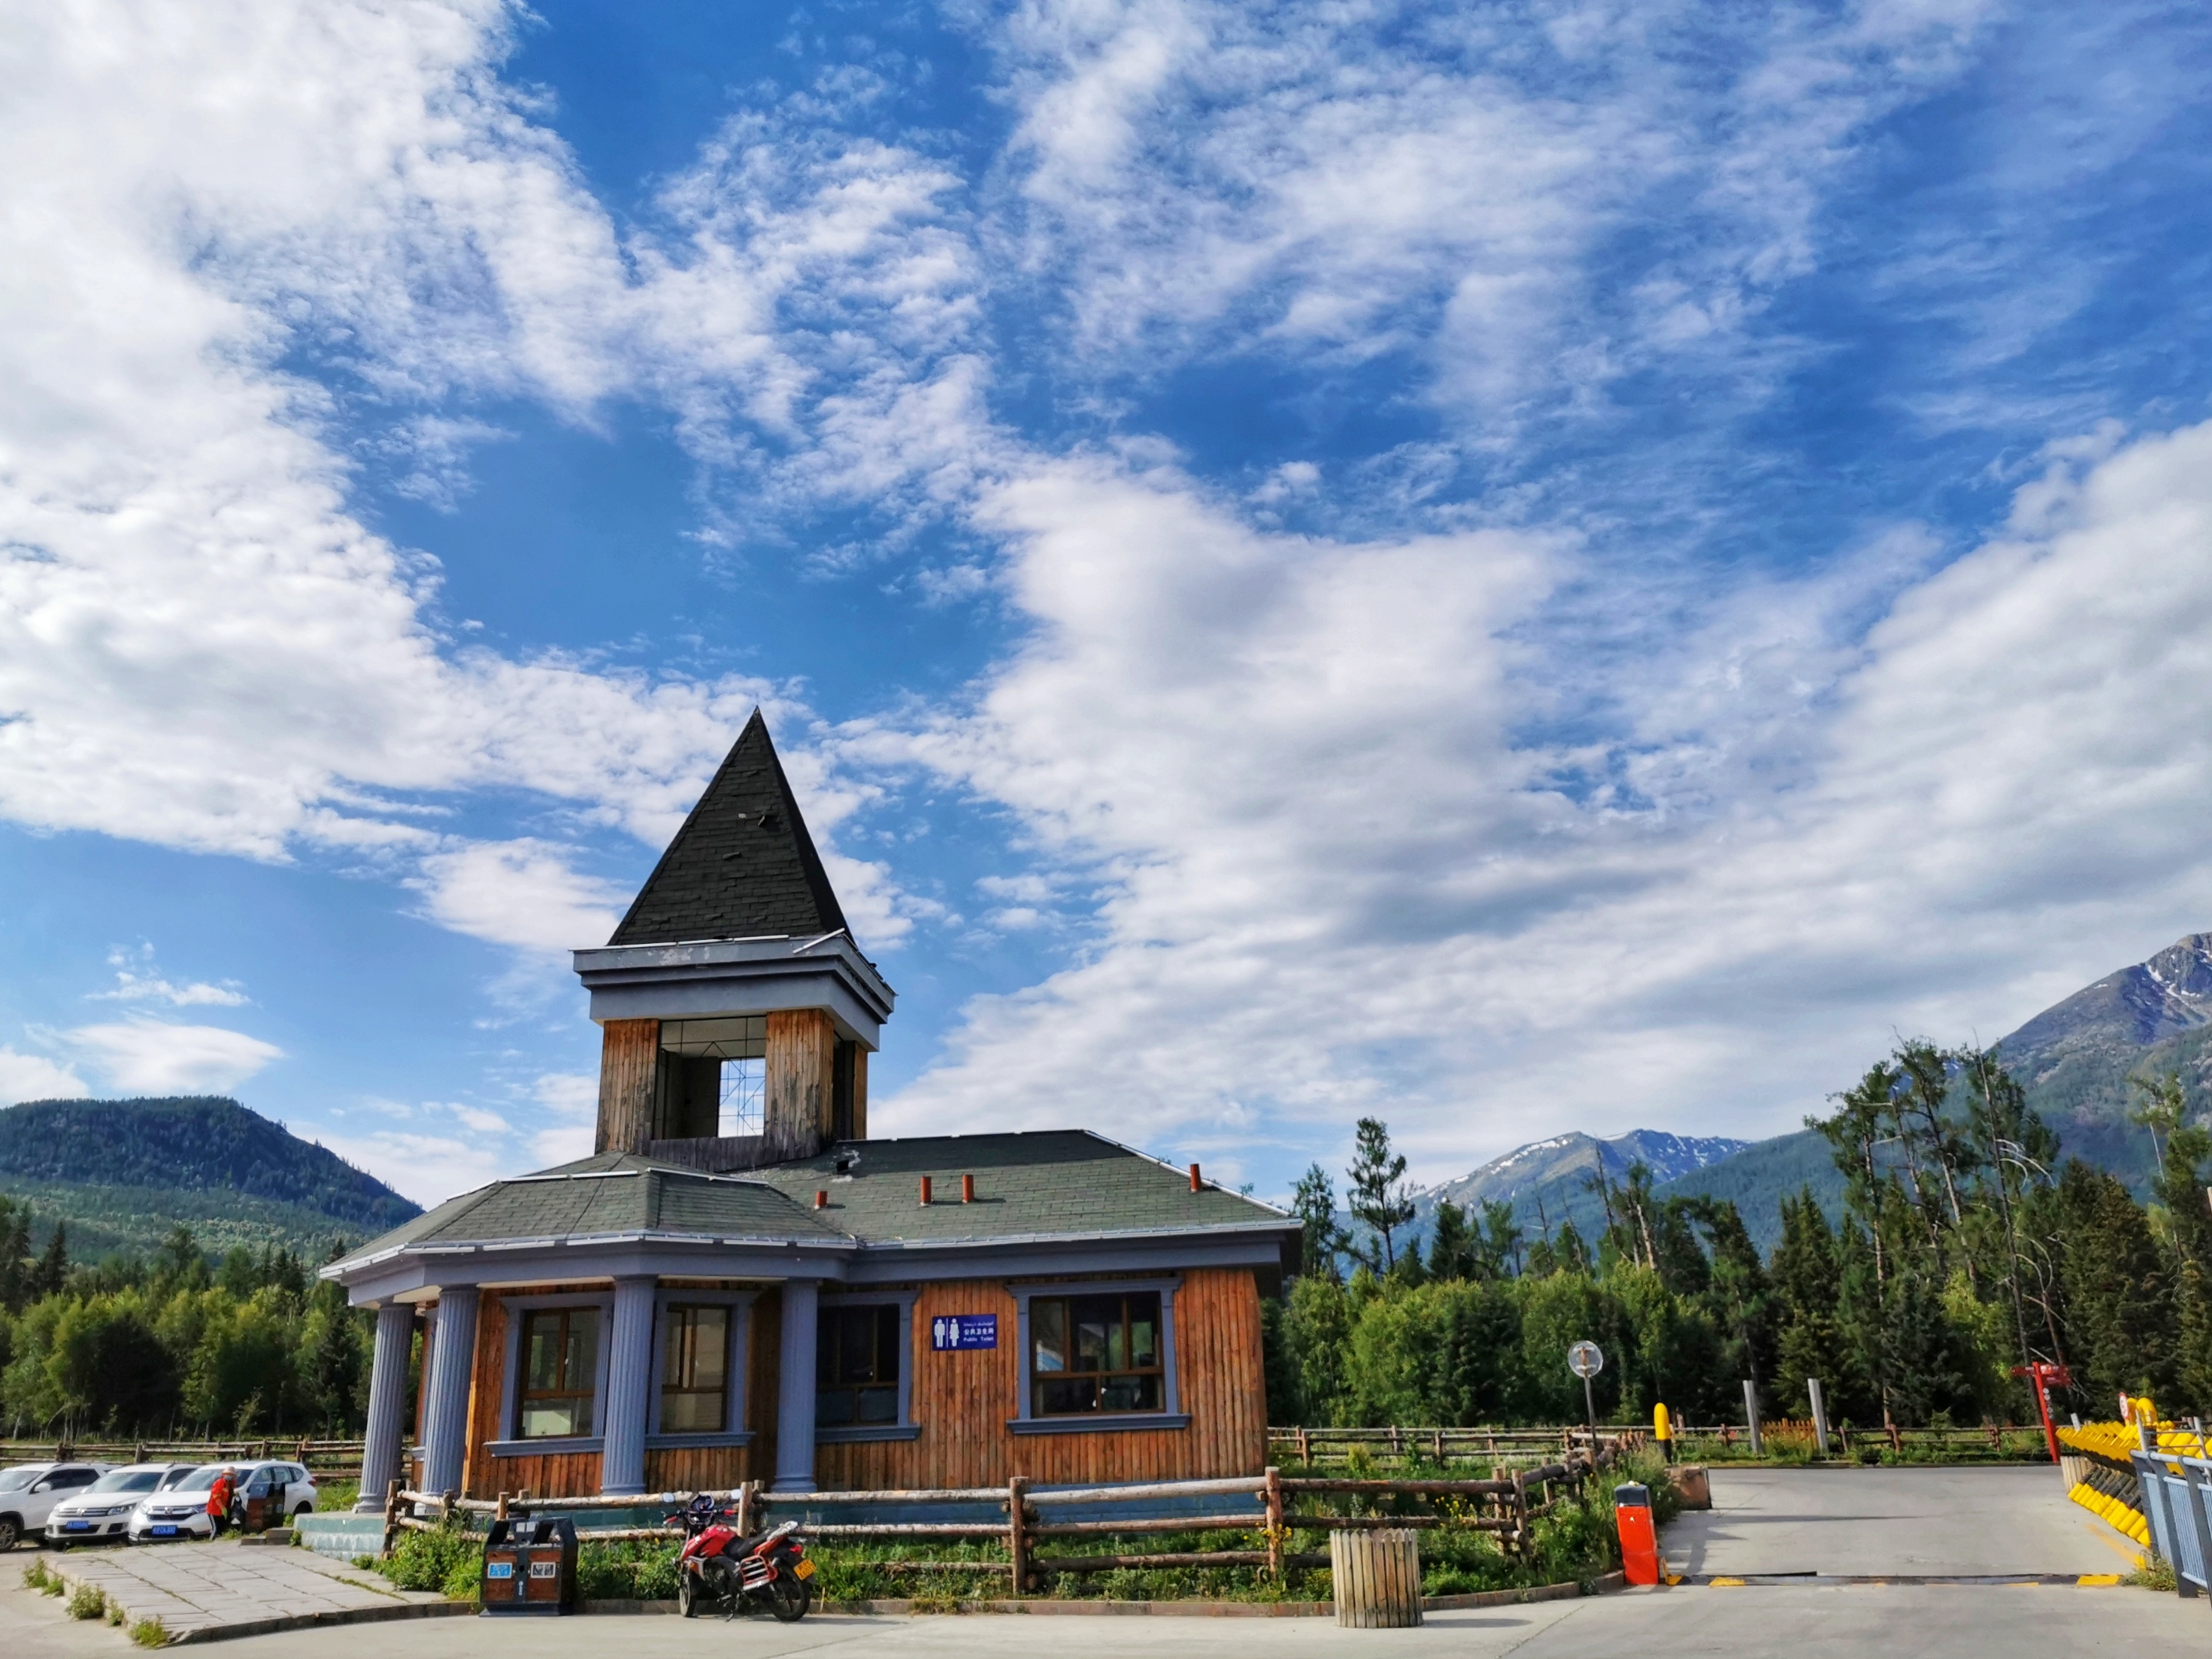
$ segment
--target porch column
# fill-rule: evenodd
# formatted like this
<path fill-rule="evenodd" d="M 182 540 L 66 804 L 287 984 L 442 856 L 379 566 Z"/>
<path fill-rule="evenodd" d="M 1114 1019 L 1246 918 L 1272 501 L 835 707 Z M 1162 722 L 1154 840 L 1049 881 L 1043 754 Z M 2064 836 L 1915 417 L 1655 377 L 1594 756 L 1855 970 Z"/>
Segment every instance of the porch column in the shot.
<path fill-rule="evenodd" d="M 818 1285 L 813 1279 L 788 1279 L 782 1284 L 781 1340 L 775 1473 L 772 1492 L 811 1492 L 814 1488 L 814 1455 L 816 1360 Z"/>
<path fill-rule="evenodd" d="M 608 1378 L 603 1430 L 602 1494 L 629 1494 L 645 1492 L 644 1462 L 652 1371 L 652 1341 L 657 1280 L 652 1276 L 617 1278 L 610 1341 Z"/>
<path fill-rule="evenodd" d="M 355 1512 L 381 1512 L 389 1483 L 400 1477 L 406 1401 L 407 1377 L 415 1320 L 413 1306 L 389 1301 L 377 1310 L 362 1480 Z"/>
<path fill-rule="evenodd" d="M 453 1286 L 441 1289 L 432 1340 L 424 1439 L 425 1489 L 433 1494 L 459 1489 L 463 1477 L 479 1297 L 476 1286 Z"/>

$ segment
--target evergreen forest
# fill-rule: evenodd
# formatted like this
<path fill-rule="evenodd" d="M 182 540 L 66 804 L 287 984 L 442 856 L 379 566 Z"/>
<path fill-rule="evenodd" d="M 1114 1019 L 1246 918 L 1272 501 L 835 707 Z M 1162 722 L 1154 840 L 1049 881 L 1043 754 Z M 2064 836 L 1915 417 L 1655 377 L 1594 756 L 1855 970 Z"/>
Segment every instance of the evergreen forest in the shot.
<path fill-rule="evenodd" d="M 373 1316 L 349 1308 L 341 1287 L 317 1280 L 301 1257 L 280 1247 L 235 1248 L 212 1263 L 187 1229 L 177 1228 L 151 1255 L 113 1255 L 94 1266 L 70 1261 L 65 1224 L 49 1229 L 44 1248 L 32 1255 L 33 1218 L 28 1206 L 0 1196 L 0 1433 L 11 1437 L 207 1437 L 235 1435 L 357 1434 L 364 1414 Z"/>
<path fill-rule="evenodd" d="M 1662 1400 L 1680 1420 L 1705 1425 L 1741 1419 L 1747 1379 L 1768 1417 L 1809 1413 L 1808 1377 L 1820 1379 L 1830 1419 L 1855 1428 L 2035 1421 L 2033 1395 L 2015 1368 L 2045 1361 L 2068 1367 L 2073 1387 L 2053 1391 L 2052 1412 L 2112 1418 L 2120 1394 L 2148 1395 L 2167 1415 L 2212 1415 L 2212 1211 L 2205 1183 L 2212 1134 L 2191 1119 L 2180 1079 L 2135 1079 L 2133 1122 L 2152 1139 L 2156 1163 L 2150 1202 L 2139 1204 L 2118 1179 L 2062 1152 L 1995 1052 L 1904 1042 L 1807 1125 L 1820 1133 L 1843 1182 L 1839 1213 L 1826 1213 L 1808 1189 L 1782 1201 L 1778 1242 L 1762 1254 L 1732 1200 L 1655 1194 L 1648 1170 L 1593 1177 L 1602 1218 L 1587 1238 L 1571 1221 L 1528 1235 L 1505 1202 L 1439 1208 L 1425 1247 L 1401 1247 L 1415 1213 L 1384 1123 L 1362 1120 L 1342 1212 L 1329 1174 L 1316 1164 L 1300 1182 L 1293 1205 L 1304 1225 L 1303 1270 L 1265 1310 L 1270 1422 L 1323 1425 L 1557 1424 L 1581 1419 L 1585 1401 L 1565 1358 L 1576 1340 L 1596 1340 L 1608 1361 L 1595 1382 L 1596 1410 L 1605 1420 L 1644 1420 Z"/>

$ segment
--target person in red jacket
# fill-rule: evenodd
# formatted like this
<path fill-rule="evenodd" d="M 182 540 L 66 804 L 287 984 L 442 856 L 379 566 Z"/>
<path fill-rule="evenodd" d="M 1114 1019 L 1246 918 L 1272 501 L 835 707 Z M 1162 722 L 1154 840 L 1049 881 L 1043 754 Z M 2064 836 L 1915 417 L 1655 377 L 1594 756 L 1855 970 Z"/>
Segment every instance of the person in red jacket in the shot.
<path fill-rule="evenodd" d="M 233 1498 L 235 1490 L 235 1470 L 227 1465 L 217 1475 L 210 1488 L 207 1509 L 213 1535 L 220 1537 L 228 1528 Z"/>

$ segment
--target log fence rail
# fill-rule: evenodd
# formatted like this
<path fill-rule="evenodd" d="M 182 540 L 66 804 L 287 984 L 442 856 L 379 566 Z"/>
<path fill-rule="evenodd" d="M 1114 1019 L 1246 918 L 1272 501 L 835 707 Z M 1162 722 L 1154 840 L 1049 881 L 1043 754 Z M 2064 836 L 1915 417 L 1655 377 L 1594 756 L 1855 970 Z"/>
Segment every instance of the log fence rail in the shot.
<path fill-rule="evenodd" d="M 1454 1528 L 1492 1534 L 1504 1552 L 1525 1559 L 1534 1546 L 1533 1523 L 1642 1442 L 1640 1431 L 1563 1447 L 1553 1462 L 1495 1472 L 1489 1479 L 1370 1479 L 1286 1476 L 1272 1466 L 1261 1476 L 1037 1491 L 1019 1476 L 1004 1486 L 932 1491 L 838 1491 L 797 1494 L 769 1493 L 752 1481 L 732 1492 L 702 1494 L 738 1508 L 740 1529 L 750 1534 L 786 1510 L 799 1513 L 801 1538 L 854 1544 L 959 1540 L 1001 1546 L 1002 1557 L 974 1560 L 856 1561 L 854 1565 L 890 1573 L 944 1571 L 1007 1576 L 1018 1595 L 1056 1575 L 1136 1568 L 1245 1566 L 1262 1568 L 1279 1579 L 1289 1569 L 1328 1566 L 1330 1555 L 1286 1547 L 1297 1532 L 1350 1533 Z M 604 1497 L 547 1498 L 520 1492 L 487 1500 L 408 1490 L 395 1481 L 386 1493 L 384 1550 L 388 1554 L 403 1534 L 481 1517 L 559 1512 L 579 1521 L 595 1514 L 680 1510 L 698 1494 L 684 1492 Z M 1040 1543 L 1058 1539 L 1107 1541 L 1120 1537 L 1243 1531 L 1254 1534 L 1260 1547 L 1164 1553 L 1039 1553 Z M 1007 1517 L 1002 1521 L 812 1522 L 803 1517 L 812 1508 L 993 1504 Z M 1251 1510 L 1084 1521 L 1066 1513 L 1085 1505 L 1224 1498 L 1250 1499 Z M 584 1540 L 675 1540 L 678 1528 L 621 1525 L 578 1528 Z M 1427 1503 L 1429 1513 L 1382 1513 L 1376 1506 Z"/>

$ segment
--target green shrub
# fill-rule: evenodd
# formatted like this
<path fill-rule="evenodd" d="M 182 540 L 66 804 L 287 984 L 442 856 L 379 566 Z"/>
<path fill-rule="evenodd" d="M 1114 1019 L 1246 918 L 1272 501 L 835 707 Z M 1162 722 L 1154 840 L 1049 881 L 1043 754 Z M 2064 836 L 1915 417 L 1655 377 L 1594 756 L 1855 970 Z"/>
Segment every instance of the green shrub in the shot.
<path fill-rule="evenodd" d="M 68 1613 L 74 1619 L 86 1620 L 101 1619 L 107 1612 L 107 1601 L 103 1592 L 94 1586 L 84 1584 L 77 1587 L 70 1595 L 67 1606 Z"/>
<path fill-rule="evenodd" d="M 49 1572 L 43 1559 L 34 1559 L 22 1572 L 22 1582 L 25 1587 L 39 1590 L 49 1595 L 59 1595 L 62 1588 L 60 1580 Z"/>
<path fill-rule="evenodd" d="M 155 1648 L 167 1645 L 171 1638 L 165 1626 L 158 1617 L 139 1620 L 130 1626 L 129 1638 L 134 1644 L 146 1648 Z"/>
<path fill-rule="evenodd" d="M 405 1531 L 388 1558 L 371 1564 L 401 1589 L 441 1592 L 455 1600 L 466 1600 L 477 1595 L 480 1579 L 483 1538 L 468 1531 L 458 1517 L 433 1529 Z"/>
<path fill-rule="evenodd" d="M 578 1594 L 584 1600 L 673 1600 L 677 1592 L 677 1547 L 674 1543 L 648 1540 L 620 1540 L 607 1542 L 587 1542 L 580 1547 L 578 1566 Z"/>

